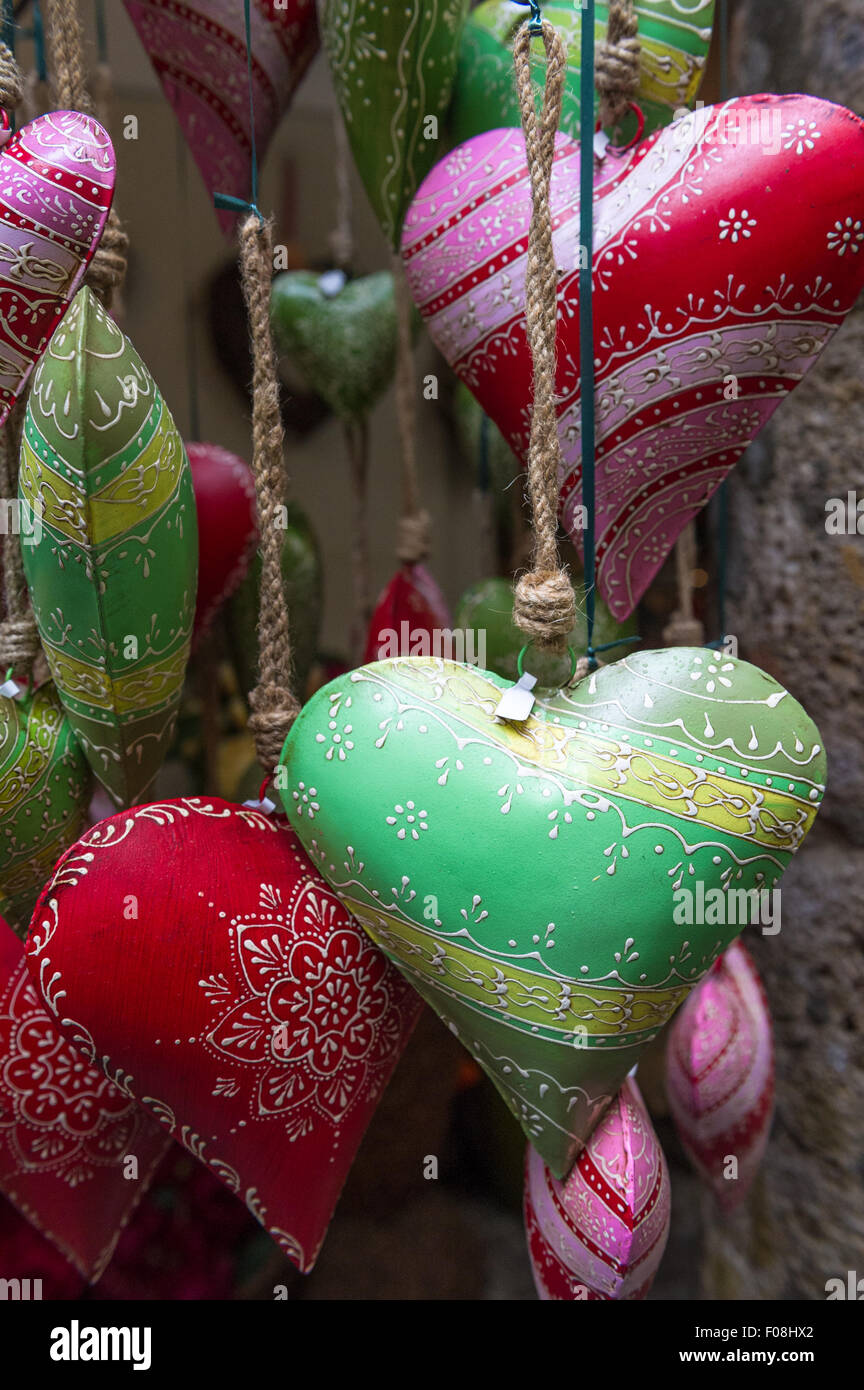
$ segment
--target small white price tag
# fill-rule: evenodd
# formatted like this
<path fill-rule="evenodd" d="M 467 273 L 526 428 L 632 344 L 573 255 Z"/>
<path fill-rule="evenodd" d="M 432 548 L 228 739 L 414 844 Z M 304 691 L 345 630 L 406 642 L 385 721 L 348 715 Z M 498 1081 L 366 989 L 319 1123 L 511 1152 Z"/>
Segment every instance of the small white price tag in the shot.
<path fill-rule="evenodd" d="M 22 689 L 14 679 L 9 679 L 0 686 L 0 696 L 4 696 L 9 698 L 13 698 L 19 695 Z"/>
<path fill-rule="evenodd" d="M 318 281 L 318 288 L 326 298 L 332 298 L 337 296 L 345 286 L 347 278 L 343 270 L 335 269 L 320 274 Z"/>
<path fill-rule="evenodd" d="M 243 807 L 259 811 L 263 814 L 270 815 L 277 809 L 275 804 L 268 797 L 261 801 L 255 800 L 250 800 L 243 803 Z"/>
<path fill-rule="evenodd" d="M 595 133 L 593 146 L 595 159 L 602 162 L 605 158 L 610 142 L 610 137 L 602 130 Z"/>
<path fill-rule="evenodd" d="M 537 678 L 529 673 L 524 673 L 517 682 L 504 692 L 495 711 L 496 717 L 513 722 L 524 722 L 530 715 L 536 700 L 532 692 L 537 683 Z"/>

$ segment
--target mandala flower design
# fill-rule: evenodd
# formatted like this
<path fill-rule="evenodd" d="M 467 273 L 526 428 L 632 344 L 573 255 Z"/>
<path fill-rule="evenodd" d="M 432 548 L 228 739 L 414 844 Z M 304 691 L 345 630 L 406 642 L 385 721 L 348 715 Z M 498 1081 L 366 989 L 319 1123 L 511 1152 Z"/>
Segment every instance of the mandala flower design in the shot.
<path fill-rule="evenodd" d="M 59 1035 L 40 1004 L 23 966 L 15 974 L 0 1011 L 0 1148 L 22 1168 L 51 1167 L 71 1187 L 93 1176 L 94 1166 L 116 1161 L 119 1156 L 130 1151 L 140 1115 L 136 1106 Z"/>
<path fill-rule="evenodd" d="M 255 1093 L 259 1118 L 278 1117 L 292 1140 L 309 1133 L 320 1116 L 337 1125 L 357 1101 L 371 1089 L 391 1061 L 401 1022 L 393 1004 L 386 957 L 371 945 L 334 896 L 310 884 L 301 891 L 287 922 L 273 920 L 273 915 L 237 927 L 237 948 L 244 991 L 208 1033 L 208 1041 L 230 1062 L 255 1066 L 260 1072 Z"/>
<path fill-rule="evenodd" d="M 844 219 L 836 222 L 833 229 L 829 231 L 827 239 L 828 249 L 832 251 L 837 251 L 839 256 L 843 257 L 848 249 L 855 254 L 859 252 L 860 244 L 864 239 L 864 228 L 861 221 L 848 216 Z"/>

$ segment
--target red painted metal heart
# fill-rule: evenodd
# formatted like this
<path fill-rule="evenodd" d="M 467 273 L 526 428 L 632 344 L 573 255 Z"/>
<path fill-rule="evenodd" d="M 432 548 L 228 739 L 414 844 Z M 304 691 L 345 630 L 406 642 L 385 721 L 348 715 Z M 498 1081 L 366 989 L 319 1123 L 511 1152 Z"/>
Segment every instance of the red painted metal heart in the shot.
<path fill-rule="evenodd" d="M 122 1075 L 124 1088 L 237 1194 L 301 1270 L 311 1270 L 363 1133 L 419 1014 L 420 999 L 366 936 L 317 873 L 284 820 L 215 799 L 196 798 L 132 808 L 96 825 L 63 856 L 36 909 L 27 948 L 31 973 L 64 1031 L 113 1075 Z M 314 816 L 315 790 L 302 791 Z"/>
<path fill-rule="evenodd" d="M 187 443 L 186 448 L 191 472 L 197 512 L 199 553 L 197 598 L 193 632 L 196 638 L 206 630 L 218 610 L 237 588 L 247 573 L 258 539 L 254 477 L 248 465 L 242 458 L 219 446 L 205 443 Z"/>
<path fill-rule="evenodd" d="M 630 614 L 685 526 L 698 513 L 781 402 L 817 359 L 864 286 L 864 121 L 844 108 L 809 96 L 754 96 L 699 110 L 624 153 L 611 151 L 595 166 L 593 278 L 597 437 L 596 503 L 598 587 L 619 622 Z M 423 182 L 405 219 L 402 251 L 412 291 L 438 347 L 523 460 L 527 451 L 533 380 L 524 325 L 530 191 L 522 131 L 496 130 L 474 138 L 447 154 Z M 580 547 L 582 528 L 578 287 L 579 263 L 579 144 L 561 134 L 556 144 L 551 203 L 559 292 L 556 393 L 562 451 L 561 504 L 564 523 Z"/>
<path fill-rule="evenodd" d="M 90 116 L 75 112 L 55 111 L 34 120 L 17 131 L 0 151 L 0 425 L 4 421 L 75 294 L 102 235 L 114 192 L 115 154 L 107 132 Z"/>
<path fill-rule="evenodd" d="M 773 1115 L 774 1093 L 774 1057 L 772 1024 L 764 987 L 749 952 L 739 940 L 721 956 L 672 1021 L 667 1051 L 667 1090 L 671 1110 L 681 1141 L 693 1164 L 724 1210 L 731 1210 L 743 1201 L 756 1175 L 768 1141 Z"/>
<path fill-rule="evenodd" d="M 435 637 L 452 628 L 453 621 L 441 590 L 430 572 L 422 564 L 402 565 L 380 594 L 369 625 L 363 659 L 363 665 L 390 656 L 418 654 L 433 655 Z"/>
<path fill-rule="evenodd" d="M 169 1145 L 162 1129 L 96 1067 L 85 1063 L 77 1049 L 68 1042 L 38 996 L 27 971 L 23 946 L 0 918 L 0 1191 L 88 1280 L 96 1281 L 109 1261 L 119 1237 Z M 137 1177 L 124 1175 L 124 1163 L 128 1156 L 137 1158 Z"/>
<path fill-rule="evenodd" d="M 236 0 L 125 0 L 126 8 L 183 131 L 193 157 L 210 195 L 221 193 L 242 199 L 248 198 L 252 152 L 249 79 L 244 28 L 244 6 Z M 252 104 L 254 108 L 256 153 L 259 163 L 319 44 L 314 0 L 254 0 L 250 7 Z M 231 236 L 237 214 L 223 211 L 218 214 L 225 235 Z"/>

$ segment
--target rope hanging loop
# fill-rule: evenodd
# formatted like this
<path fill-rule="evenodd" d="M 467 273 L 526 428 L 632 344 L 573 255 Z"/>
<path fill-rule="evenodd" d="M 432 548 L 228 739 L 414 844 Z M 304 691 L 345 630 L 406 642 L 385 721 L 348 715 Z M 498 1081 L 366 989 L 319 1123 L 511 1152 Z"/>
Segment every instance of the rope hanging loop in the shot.
<path fill-rule="evenodd" d="M 561 456 L 555 401 L 555 346 L 557 322 L 557 275 L 552 237 L 550 191 L 556 132 L 559 126 L 566 73 L 566 48 L 554 25 L 542 19 L 541 28 L 547 63 L 541 111 L 538 119 L 531 75 L 531 21 L 525 22 L 517 33 L 514 46 L 514 64 L 531 188 L 532 204 L 525 292 L 526 331 L 533 364 L 533 404 L 528 455 L 528 493 L 531 505 L 534 539 L 531 571 L 519 578 L 514 591 L 514 621 L 521 631 L 541 647 L 563 652 L 576 619 L 575 595 L 566 569 L 561 563 L 556 540 Z"/>

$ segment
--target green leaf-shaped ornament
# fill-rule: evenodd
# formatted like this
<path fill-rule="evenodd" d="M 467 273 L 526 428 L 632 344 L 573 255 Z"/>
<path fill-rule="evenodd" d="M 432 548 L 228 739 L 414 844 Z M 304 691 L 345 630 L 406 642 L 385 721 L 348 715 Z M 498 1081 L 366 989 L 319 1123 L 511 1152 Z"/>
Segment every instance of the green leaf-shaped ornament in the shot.
<path fill-rule="evenodd" d="M 670 123 L 676 109 L 692 106 L 705 68 L 714 18 L 715 0 L 643 0 L 635 0 L 640 45 L 640 77 L 635 99 L 645 117 L 646 135 Z M 450 118 L 450 133 L 456 144 L 494 128 L 520 126 L 520 115 L 515 86 L 512 51 L 515 34 L 527 17 L 527 6 L 507 0 L 488 0 L 473 10 L 463 32 Z M 580 54 L 582 10 L 580 4 L 558 2 L 543 5 L 543 16 L 556 27 L 567 45 L 568 71 L 560 128 L 577 139 L 580 135 Z M 606 39 L 610 5 L 598 0 L 595 11 L 595 47 Z M 541 86 L 545 64 L 542 39 L 532 43 L 534 77 Z M 631 115 L 622 126 L 625 139 L 636 133 L 636 122 Z M 595 95 L 595 112 L 600 99 Z"/>
<path fill-rule="evenodd" d="M 450 102 L 462 33 L 470 0 L 402 0 L 397 4 L 381 4 L 379 0 L 324 0 L 321 16 L 322 37 L 355 162 L 376 215 L 389 242 L 397 250 L 405 212 L 419 184 L 444 152 L 442 124 Z"/>
<path fill-rule="evenodd" d="M 26 933 L 38 896 L 60 855 L 74 842 L 84 828 L 92 784 L 91 773 L 52 683 L 17 698 L 0 696 L 0 915 L 21 937 Z"/>
<path fill-rule="evenodd" d="M 142 799 L 156 775 L 170 741 L 188 657 L 197 585 L 197 523 L 190 471 L 183 443 L 153 378 L 128 339 L 85 286 L 55 332 L 35 374 L 25 421 L 19 482 L 20 498 L 35 512 L 37 544 L 22 546 L 24 565 L 41 639 L 62 702 L 94 773 L 119 805 L 130 805 Z"/>

